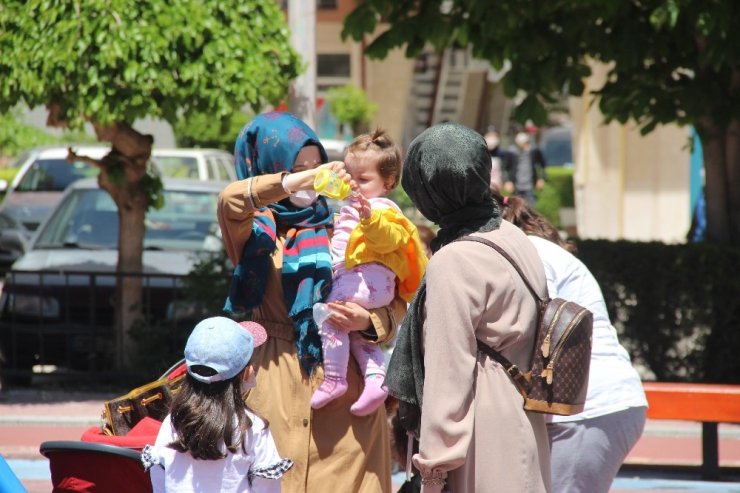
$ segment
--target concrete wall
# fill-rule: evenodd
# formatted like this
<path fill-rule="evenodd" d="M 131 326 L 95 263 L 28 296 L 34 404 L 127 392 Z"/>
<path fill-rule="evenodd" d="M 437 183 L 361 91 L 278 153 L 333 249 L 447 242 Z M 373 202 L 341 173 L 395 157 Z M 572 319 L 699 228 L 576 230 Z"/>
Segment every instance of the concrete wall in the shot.
<path fill-rule="evenodd" d="M 591 97 L 572 98 L 570 106 L 574 133 L 574 155 L 576 166 L 574 178 L 578 235 L 583 238 L 623 239 L 642 241 L 683 242 L 690 225 L 690 153 L 687 147 L 690 135 L 689 129 L 670 125 L 659 127 L 644 138 L 635 125 L 604 124 L 602 115 L 595 104 L 591 104 Z M 606 71 L 604 67 L 593 67 L 594 74 L 587 84 L 585 94 L 602 86 Z"/>
<path fill-rule="evenodd" d="M 171 127 L 166 121 L 148 118 L 135 121 L 133 127 L 138 131 L 145 134 L 151 134 L 154 138 L 154 145 L 157 147 L 176 147 L 175 137 Z M 26 123 L 56 136 L 62 136 L 62 129 L 47 127 L 46 123 L 48 112 L 45 107 L 41 106 L 22 114 L 21 120 Z M 94 137 L 95 135 L 91 125 L 87 124 L 85 128 L 85 132 Z"/>
<path fill-rule="evenodd" d="M 394 140 L 400 143 L 407 113 L 414 61 L 405 58 L 404 50 L 398 49 L 394 50 L 383 60 L 371 60 L 363 55 L 363 43 L 341 40 L 342 20 L 328 21 L 321 20 L 329 16 L 328 12 L 319 11 L 316 32 L 316 54 L 328 53 L 333 54 L 347 53 L 351 55 L 351 69 L 350 82 L 355 85 L 364 89 L 369 99 L 378 105 L 378 110 L 369 128 L 377 126 L 386 129 Z"/>

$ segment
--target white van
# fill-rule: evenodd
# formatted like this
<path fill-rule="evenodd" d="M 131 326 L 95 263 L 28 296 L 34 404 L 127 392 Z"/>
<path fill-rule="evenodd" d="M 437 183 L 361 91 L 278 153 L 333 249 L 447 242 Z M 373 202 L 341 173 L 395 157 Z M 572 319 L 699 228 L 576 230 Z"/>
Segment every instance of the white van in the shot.
<path fill-rule="evenodd" d="M 13 166 L 20 168 L 9 186 L 5 180 L 0 180 L 0 191 L 5 191 L 5 198 L 0 206 L 0 210 L 11 217 L 29 233 L 34 232 L 56 205 L 68 185 L 82 178 L 97 177 L 99 169 L 81 161 L 71 163 L 67 162 L 68 148 L 72 147 L 77 154 L 97 159 L 102 158 L 110 151 L 110 147 L 85 145 L 57 146 L 37 147 L 22 155 Z"/>
<path fill-rule="evenodd" d="M 11 217 L 22 226 L 29 240 L 32 234 L 51 212 L 68 185 L 81 178 L 97 177 L 99 169 L 81 161 L 67 163 L 68 148 L 72 147 L 77 154 L 100 160 L 110 151 L 110 147 L 95 145 L 56 145 L 38 147 L 23 154 L 14 164 L 19 170 L 10 184 L 0 179 L 0 192 L 5 192 L 5 197 L 0 206 L 0 211 Z M 184 148 L 180 149 L 153 149 L 151 158 L 163 177 L 188 178 L 204 181 L 232 181 L 236 179 L 233 157 L 230 153 L 215 149 Z"/>
<path fill-rule="evenodd" d="M 225 181 L 230 182 L 236 180 L 236 176 L 233 155 L 223 150 L 203 148 L 181 148 L 165 149 L 153 148 L 152 153 L 152 159 L 159 169 L 163 177 L 176 178 L 189 178 L 208 181 Z"/>

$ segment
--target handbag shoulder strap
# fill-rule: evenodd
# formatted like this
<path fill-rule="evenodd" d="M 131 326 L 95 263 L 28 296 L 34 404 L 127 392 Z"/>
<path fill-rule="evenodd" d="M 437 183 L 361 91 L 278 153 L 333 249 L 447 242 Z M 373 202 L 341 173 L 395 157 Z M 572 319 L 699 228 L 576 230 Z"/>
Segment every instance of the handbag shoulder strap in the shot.
<path fill-rule="evenodd" d="M 492 347 L 476 338 L 478 350 L 484 353 L 500 364 L 512 378 L 519 392 L 526 398 L 529 391 L 529 378 L 513 363 L 504 356 L 498 351 Z M 521 269 L 518 264 L 505 250 L 495 243 L 487 239 L 477 236 L 465 235 L 453 241 L 472 241 L 484 244 L 494 249 L 508 261 L 518 273 L 531 293 L 540 305 L 544 305 L 547 302 L 538 295 Z"/>
<path fill-rule="evenodd" d="M 518 367 L 499 352 L 492 347 L 476 338 L 478 350 L 487 355 L 502 366 L 513 380 L 519 392 L 526 398 L 529 391 L 529 379 Z"/>
<path fill-rule="evenodd" d="M 519 274 L 530 292 L 539 303 L 539 304 L 543 304 L 546 300 L 539 296 L 518 264 L 505 250 L 495 243 L 487 239 L 477 236 L 467 235 L 456 239 L 455 241 L 472 241 L 487 245 L 495 250 L 509 262 Z"/>

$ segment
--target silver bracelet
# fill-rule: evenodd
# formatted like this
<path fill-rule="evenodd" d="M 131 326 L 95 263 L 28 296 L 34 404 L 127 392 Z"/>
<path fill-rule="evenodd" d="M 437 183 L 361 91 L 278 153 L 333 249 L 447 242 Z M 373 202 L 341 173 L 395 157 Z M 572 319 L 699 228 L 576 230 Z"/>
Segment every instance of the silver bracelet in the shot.
<path fill-rule="evenodd" d="M 250 178 L 248 182 L 247 190 L 248 196 L 249 199 L 253 209 L 257 209 L 257 206 L 255 202 L 254 198 L 252 194 L 252 182 L 253 178 Z"/>

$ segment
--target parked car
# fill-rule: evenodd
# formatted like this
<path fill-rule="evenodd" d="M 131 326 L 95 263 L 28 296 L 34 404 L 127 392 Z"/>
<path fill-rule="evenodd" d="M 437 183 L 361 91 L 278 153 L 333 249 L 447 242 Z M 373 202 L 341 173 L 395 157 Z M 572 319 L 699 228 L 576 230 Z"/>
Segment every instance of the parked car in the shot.
<path fill-rule="evenodd" d="M 16 165 L 19 169 L 9 186 L 5 183 L 5 197 L 0 207 L 0 212 L 6 213 L 25 228 L 25 235 L 29 240 L 33 233 L 46 218 L 60 199 L 63 192 L 69 184 L 79 179 L 98 176 L 98 169 L 82 161 L 71 163 L 66 161 L 69 146 L 48 146 L 35 148 L 24 154 L 17 160 Z M 77 153 L 99 159 L 109 152 L 110 148 L 101 146 L 72 146 Z M 4 188 L 0 182 L 0 192 Z"/>
<path fill-rule="evenodd" d="M 5 192 L 5 198 L 0 206 L 0 210 L 12 217 L 25 228 L 25 236 L 29 241 L 33 233 L 49 214 L 60 198 L 62 193 L 69 184 L 79 179 L 98 176 L 98 169 L 82 161 L 68 163 L 66 159 L 69 146 L 73 147 L 78 154 L 100 159 L 110 151 L 110 147 L 89 145 L 55 145 L 35 148 L 22 155 L 14 165 L 20 169 L 10 184 L 0 179 L 0 192 Z M 232 181 L 236 179 L 233 157 L 230 153 L 214 149 L 155 149 L 152 153 L 152 160 L 163 177 Z"/>
<path fill-rule="evenodd" d="M 28 234 L 24 227 L 12 216 L 5 212 L 0 211 L 0 274 L 3 274 L 11 266 L 13 262 L 25 252 L 28 247 Z"/>
<path fill-rule="evenodd" d="M 159 169 L 163 177 L 176 178 L 187 178 L 203 180 L 215 180 L 232 181 L 236 180 L 236 176 L 233 154 L 218 149 L 194 148 L 159 149 L 155 148 L 152 152 L 152 159 Z"/>
<path fill-rule="evenodd" d="M 99 188 L 96 180 L 80 180 L 70 186 L 47 221 L 39 229 L 26 253 L 14 263 L 6 278 L 0 301 L 0 341 L 6 367 L 28 375 L 34 364 L 52 364 L 80 370 L 109 369 L 115 350 L 113 327 L 114 308 L 113 303 L 117 275 L 118 211 L 108 192 Z M 123 274 L 142 278 L 143 290 L 142 311 L 148 319 L 189 326 L 202 314 L 191 303 L 183 302 L 183 276 L 187 275 L 198 260 L 223 250 L 216 214 L 217 195 L 227 182 L 164 179 L 164 208 L 147 212 L 142 272 Z"/>
<path fill-rule="evenodd" d="M 329 161 L 343 161 L 344 151 L 349 143 L 345 141 L 340 139 L 320 139 L 322 144 L 324 148 L 327 153 Z"/>
<path fill-rule="evenodd" d="M 548 166 L 557 166 L 572 167 L 574 162 L 573 158 L 572 141 L 572 132 L 570 128 L 565 126 L 558 126 L 549 128 L 543 131 L 540 144 L 540 148 L 544 156 Z"/>

